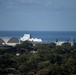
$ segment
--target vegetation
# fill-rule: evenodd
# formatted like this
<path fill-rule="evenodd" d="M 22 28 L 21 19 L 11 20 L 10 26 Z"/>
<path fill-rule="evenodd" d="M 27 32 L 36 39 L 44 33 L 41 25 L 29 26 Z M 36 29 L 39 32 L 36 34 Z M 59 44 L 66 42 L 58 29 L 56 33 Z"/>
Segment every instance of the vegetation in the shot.
<path fill-rule="evenodd" d="M 67 75 L 76 74 L 76 44 L 75 42 L 73 46 L 72 47 L 70 43 L 66 42 L 64 43 L 60 46 L 56 46 L 56 44 L 54 43 L 41 44 L 37 44 L 33 46 L 34 45 L 30 42 L 26 41 L 25 42 L 21 43 L 23 44 L 17 45 L 14 47 L 8 48 L 10 49 L 5 48 L 1 48 L 0 51 L 0 75 L 6 75 L 11 72 L 13 71 L 9 71 L 9 68 L 11 68 L 15 69 L 17 74 L 20 75 Z M 21 54 L 17 56 L 16 53 L 17 53 Z"/>

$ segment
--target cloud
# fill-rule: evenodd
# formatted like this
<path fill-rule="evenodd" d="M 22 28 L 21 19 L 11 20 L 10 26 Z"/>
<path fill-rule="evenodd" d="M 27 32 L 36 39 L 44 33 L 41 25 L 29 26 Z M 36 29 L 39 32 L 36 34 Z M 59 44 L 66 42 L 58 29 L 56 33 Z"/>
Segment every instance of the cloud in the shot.
<path fill-rule="evenodd" d="M 3 7 L 12 9 L 11 8 L 17 9 L 16 8 L 21 8 L 22 7 L 22 8 L 29 7 L 32 8 L 32 7 L 35 7 L 35 8 L 49 8 L 50 10 L 58 10 L 59 11 L 59 10 L 73 10 L 76 9 L 76 7 L 75 7 L 76 5 L 73 5 L 73 3 L 72 4 L 68 1 L 69 3 L 66 3 L 66 1 L 63 1 L 63 2 L 58 0 L 58 1 L 53 1 L 53 0 L 0 0 L 0 7 L 2 8 Z M 69 4 L 70 3 L 70 4 Z"/>
<path fill-rule="evenodd" d="M 47 6 L 51 4 L 51 3 L 48 2 L 48 0 L 47 1 L 45 0 L 0 0 L 0 3 L 3 5 L 10 5 L 8 6 L 13 5 L 21 5 L 25 4 L 25 5 L 27 4 L 32 5 L 30 4 L 41 5 L 47 5 Z"/>

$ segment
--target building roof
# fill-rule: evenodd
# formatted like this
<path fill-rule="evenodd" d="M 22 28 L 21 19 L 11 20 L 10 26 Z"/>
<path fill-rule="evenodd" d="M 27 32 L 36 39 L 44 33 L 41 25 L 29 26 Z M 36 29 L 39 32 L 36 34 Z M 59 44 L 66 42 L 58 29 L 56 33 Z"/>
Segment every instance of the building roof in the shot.
<path fill-rule="evenodd" d="M 7 43 L 19 43 L 19 39 L 15 37 L 14 37 L 10 39 Z"/>
<path fill-rule="evenodd" d="M 2 44 L 5 43 L 3 39 L 0 38 L 0 45 L 4 45 Z"/>

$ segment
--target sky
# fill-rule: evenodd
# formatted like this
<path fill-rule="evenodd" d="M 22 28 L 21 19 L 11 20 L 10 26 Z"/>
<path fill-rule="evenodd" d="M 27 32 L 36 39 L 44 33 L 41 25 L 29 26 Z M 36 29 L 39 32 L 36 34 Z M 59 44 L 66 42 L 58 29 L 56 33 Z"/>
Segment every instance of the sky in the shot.
<path fill-rule="evenodd" d="M 0 31 L 76 31 L 76 0 L 0 0 Z"/>

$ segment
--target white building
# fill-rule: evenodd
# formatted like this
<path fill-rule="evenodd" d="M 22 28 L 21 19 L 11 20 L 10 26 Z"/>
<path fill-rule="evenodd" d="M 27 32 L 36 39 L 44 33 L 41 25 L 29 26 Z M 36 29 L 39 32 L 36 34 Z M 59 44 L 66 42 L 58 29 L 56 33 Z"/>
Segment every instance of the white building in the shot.
<path fill-rule="evenodd" d="M 42 39 L 35 38 L 31 38 L 31 35 L 29 34 L 24 34 L 24 36 L 19 39 L 22 41 L 27 41 L 25 40 L 36 42 L 42 42 Z"/>

